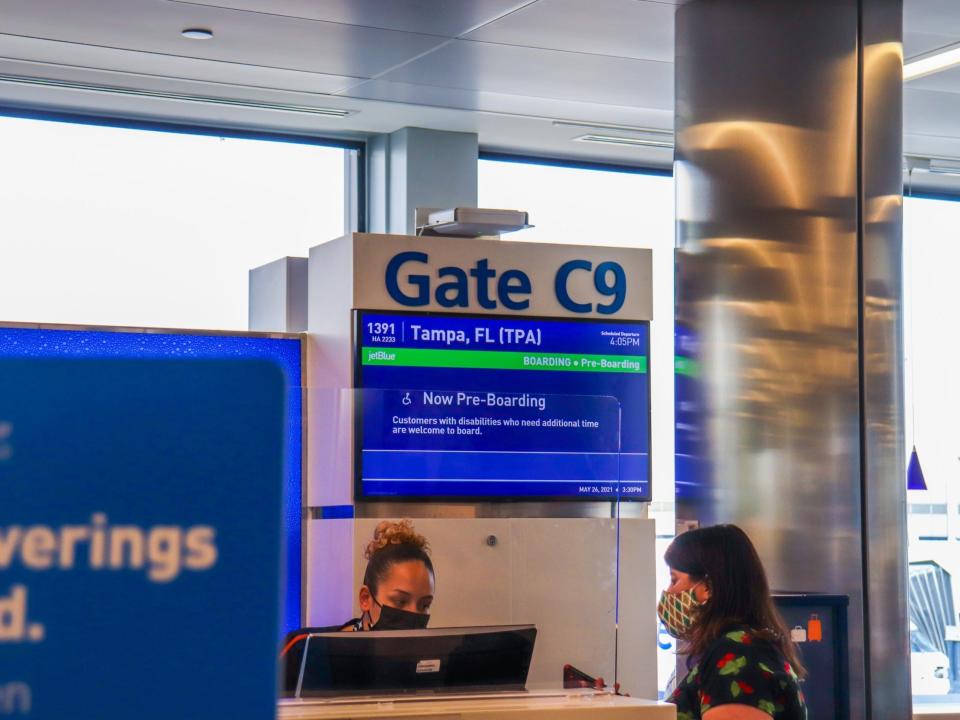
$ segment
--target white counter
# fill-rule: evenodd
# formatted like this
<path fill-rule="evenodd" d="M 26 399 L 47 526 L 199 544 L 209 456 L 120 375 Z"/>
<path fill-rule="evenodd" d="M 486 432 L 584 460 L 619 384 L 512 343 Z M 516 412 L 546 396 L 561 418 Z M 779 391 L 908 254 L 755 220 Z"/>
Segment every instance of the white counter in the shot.
<path fill-rule="evenodd" d="M 960 704 L 922 703 L 916 703 L 913 707 L 913 716 L 914 720 L 960 720 Z"/>
<path fill-rule="evenodd" d="M 464 695 L 441 697 L 434 696 L 366 698 L 318 700 L 281 700 L 277 717 L 281 720 L 339 720 L 369 718 L 410 718 L 417 717 L 476 720 L 548 720 L 561 716 L 565 720 L 578 720 L 582 718 L 606 718 L 610 720 L 676 720 L 676 711 L 673 705 L 634 698 L 589 692 L 556 690 L 496 695 Z"/>

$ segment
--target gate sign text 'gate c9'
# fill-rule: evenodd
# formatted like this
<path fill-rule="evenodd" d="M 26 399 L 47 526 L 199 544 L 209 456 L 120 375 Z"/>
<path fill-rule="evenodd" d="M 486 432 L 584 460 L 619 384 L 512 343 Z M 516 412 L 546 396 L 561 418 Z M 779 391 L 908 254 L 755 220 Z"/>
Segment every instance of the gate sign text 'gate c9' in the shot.
<path fill-rule="evenodd" d="M 565 317 L 596 317 L 635 320 L 652 320 L 651 255 L 650 249 L 563 245 L 500 241 L 355 234 L 354 239 L 354 307 L 412 309 L 441 312 L 462 312 Z"/>
<path fill-rule="evenodd" d="M 499 304 L 510 310 L 524 310 L 529 308 L 532 285 L 529 276 L 520 269 L 509 269 L 499 272 L 490 266 L 490 259 L 484 258 L 476 261 L 469 270 L 454 266 L 441 267 L 436 272 L 436 287 L 432 295 L 436 303 L 446 308 L 469 308 L 473 300 L 481 309 L 494 310 Z M 613 260 L 600 263 L 595 270 L 591 261 L 575 258 L 564 263 L 557 270 L 554 286 L 556 298 L 563 308 L 573 313 L 590 313 L 595 309 L 599 314 L 613 315 L 623 306 L 627 292 L 626 276 L 623 267 Z M 388 263 L 385 280 L 389 294 L 396 302 L 407 307 L 422 307 L 431 303 L 432 276 L 423 273 L 430 262 L 429 256 L 423 252 L 407 251 L 396 254 Z M 593 284 L 598 294 L 611 299 L 606 303 L 577 302 L 570 294 L 570 275 L 577 271 L 592 272 Z M 408 284 L 417 289 L 411 294 L 406 293 L 398 284 L 402 272 Z"/>

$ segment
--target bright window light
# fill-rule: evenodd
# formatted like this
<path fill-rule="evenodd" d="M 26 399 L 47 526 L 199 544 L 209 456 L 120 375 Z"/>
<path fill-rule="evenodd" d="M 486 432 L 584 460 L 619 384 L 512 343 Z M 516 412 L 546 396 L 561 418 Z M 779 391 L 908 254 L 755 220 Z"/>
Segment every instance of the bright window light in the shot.
<path fill-rule="evenodd" d="M 348 150 L 307 144 L 110 127 L 0 116 L 0 192 L 4 209 L 0 225 L 0 321 L 236 330 L 248 327 L 248 270 L 285 256 L 306 256 L 308 248 L 344 234 L 344 163 Z"/>
<path fill-rule="evenodd" d="M 932 74 L 960 64 L 960 43 L 908 60 L 904 65 L 903 74 L 904 81 L 908 81 Z"/>

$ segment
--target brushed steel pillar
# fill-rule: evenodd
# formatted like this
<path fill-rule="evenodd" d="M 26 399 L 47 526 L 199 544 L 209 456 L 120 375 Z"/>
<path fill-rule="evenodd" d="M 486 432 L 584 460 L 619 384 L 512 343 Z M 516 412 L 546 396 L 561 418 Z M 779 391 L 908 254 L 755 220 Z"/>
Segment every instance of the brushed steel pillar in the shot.
<path fill-rule="evenodd" d="M 901 0 L 691 0 L 678 9 L 676 24 L 676 166 L 678 270 L 677 320 L 698 348 L 702 403 L 697 421 L 702 437 L 701 484 L 678 493 L 678 516 L 703 523 L 736 522 L 754 538 L 776 590 L 849 594 L 851 706 L 853 719 L 910 717 L 910 671 L 906 602 L 906 535 L 901 352 L 901 97 L 902 91 Z"/>

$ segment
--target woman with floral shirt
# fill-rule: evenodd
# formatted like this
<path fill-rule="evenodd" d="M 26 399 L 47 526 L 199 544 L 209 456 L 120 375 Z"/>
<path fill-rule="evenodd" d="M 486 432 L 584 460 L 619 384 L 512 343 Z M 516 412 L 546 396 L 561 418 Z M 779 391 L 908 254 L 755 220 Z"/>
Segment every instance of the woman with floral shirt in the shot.
<path fill-rule="evenodd" d="M 722 525 L 689 531 L 677 536 L 664 555 L 670 570 L 671 584 L 661 597 L 658 613 L 669 633 L 681 641 L 681 651 L 688 655 L 688 673 L 668 699 L 677 706 L 678 720 L 806 720 L 807 713 L 799 683 L 804 671 L 784 624 L 773 604 L 764 570 L 754 547 L 745 533 L 734 525 Z"/>

